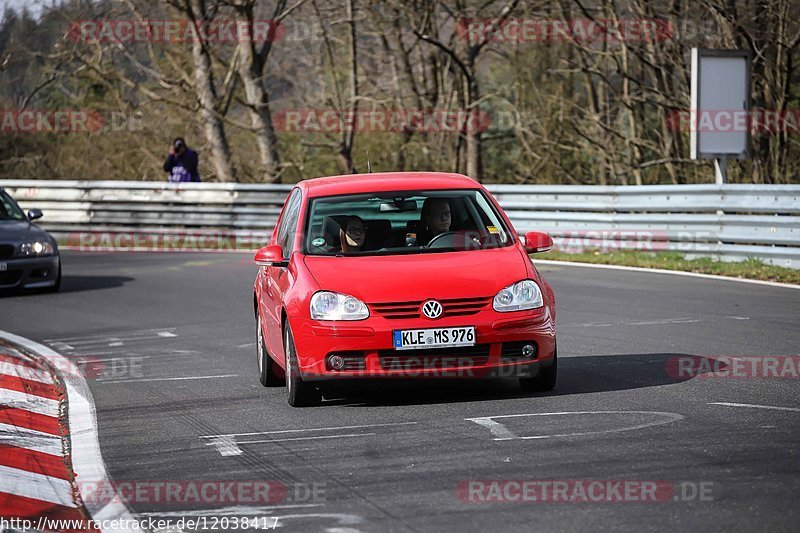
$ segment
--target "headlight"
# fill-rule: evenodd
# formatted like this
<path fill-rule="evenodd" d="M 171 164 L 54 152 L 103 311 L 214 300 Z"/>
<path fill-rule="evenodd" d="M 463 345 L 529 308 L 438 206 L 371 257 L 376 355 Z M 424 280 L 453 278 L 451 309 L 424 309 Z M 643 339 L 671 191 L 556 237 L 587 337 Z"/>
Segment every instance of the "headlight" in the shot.
<path fill-rule="evenodd" d="M 19 248 L 19 254 L 24 257 L 53 255 L 54 248 L 51 243 L 44 241 L 33 241 L 31 242 L 26 242 L 21 244 Z"/>
<path fill-rule="evenodd" d="M 535 281 L 531 280 L 523 280 L 501 290 L 494 298 L 493 303 L 493 310 L 500 312 L 506 312 L 539 308 L 543 306 L 543 299 L 541 291 Z"/>
<path fill-rule="evenodd" d="M 369 312 L 366 304 L 354 297 L 347 295 L 332 292 L 323 291 L 315 293 L 312 297 L 310 304 L 311 318 L 315 320 L 362 320 L 369 317 Z"/>

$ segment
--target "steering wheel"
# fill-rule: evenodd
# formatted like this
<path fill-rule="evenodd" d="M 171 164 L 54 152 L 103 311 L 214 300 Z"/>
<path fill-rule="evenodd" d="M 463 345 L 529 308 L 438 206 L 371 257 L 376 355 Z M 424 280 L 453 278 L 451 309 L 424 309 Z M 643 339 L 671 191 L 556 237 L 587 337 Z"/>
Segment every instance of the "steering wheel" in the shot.
<path fill-rule="evenodd" d="M 453 231 L 446 231 L 435 236 L 431 239 L 427 245 L 428 248 L 435 247 L 454 247 L 457 243 L 457 239 L 454 237 L 460 237 L 459 232 Z"/>

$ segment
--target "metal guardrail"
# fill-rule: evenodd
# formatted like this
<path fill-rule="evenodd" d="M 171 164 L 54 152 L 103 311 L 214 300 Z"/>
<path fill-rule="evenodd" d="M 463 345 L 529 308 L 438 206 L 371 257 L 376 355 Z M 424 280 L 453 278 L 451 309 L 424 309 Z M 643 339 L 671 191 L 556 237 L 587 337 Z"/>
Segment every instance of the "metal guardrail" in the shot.
<path fill-rule="evenodd" d="M 488 187 L 509 215 L 517 231 L 542 230 L 553 235 L 558 246 L 566 251 L 590 247 L 605 249 L 628 248 L 678 251 L 690 256 L 711 256 L 729 260 L 741 260 L 752 257 L 777 265 L 800 269 L 800 186 L 730 185 L 632 186 L 546 186 L 494 185 Z M 201 234 L 225 231 L 235 235 L 246 232 L 253 238 L 265 238 L 272 230 L 291 185 L 196 183 L 173 184 L 161 182 L 1 180 L 0 186 L 8 190 L 24 208 L 38 207 L 46 213 L 41 225 L 62 239 L 80 232 L 131 232 L 155 234 L 190 231 Z"/>

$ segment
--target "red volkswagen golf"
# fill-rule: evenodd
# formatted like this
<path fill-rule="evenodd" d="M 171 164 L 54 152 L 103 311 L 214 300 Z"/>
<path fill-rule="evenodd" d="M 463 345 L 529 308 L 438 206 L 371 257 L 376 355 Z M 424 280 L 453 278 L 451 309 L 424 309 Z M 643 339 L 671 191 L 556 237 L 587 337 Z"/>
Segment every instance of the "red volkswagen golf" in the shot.
<path fill-rule="evenodd" d="M 554 294 L 527 254 L 550 250 L 553 242 L 547 234 L 532 232 L 520 239 L 500 206 L 483 186 L 464 175 L 418 172 L 337 176 L 302 181 L 290 192 L 268 246 L 257 251 L 254 259 L 260 267 L 254 283 L 253 303 L 257 326 L 257 356 L 261 383 L 266 386 L 286 385 L 288 402 L 293 406 L 317 405 L 323 399 L 318 387 L 328 380 L 378 378 L 507 376 L 517 378 L 525 391 L 549 391 L 556 385 L 557 361 Z"/>

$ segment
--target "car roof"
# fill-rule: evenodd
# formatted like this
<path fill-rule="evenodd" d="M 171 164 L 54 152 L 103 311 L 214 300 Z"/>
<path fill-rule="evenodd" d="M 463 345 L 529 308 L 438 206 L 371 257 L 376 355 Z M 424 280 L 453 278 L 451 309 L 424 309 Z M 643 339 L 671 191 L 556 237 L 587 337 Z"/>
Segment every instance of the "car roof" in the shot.
<path fill-rule="evenodd" d="M 298 187 L 306 191 L 308 197 L 316 197 L 375 192 L 456 189 L 478 189 L 482 188 L 476 181 L 464 175 L 453 173 L 431 172 L 384 172 L 378 173 L 343 175 L 317 178 L 305 180 L 298 183 Z"/>

